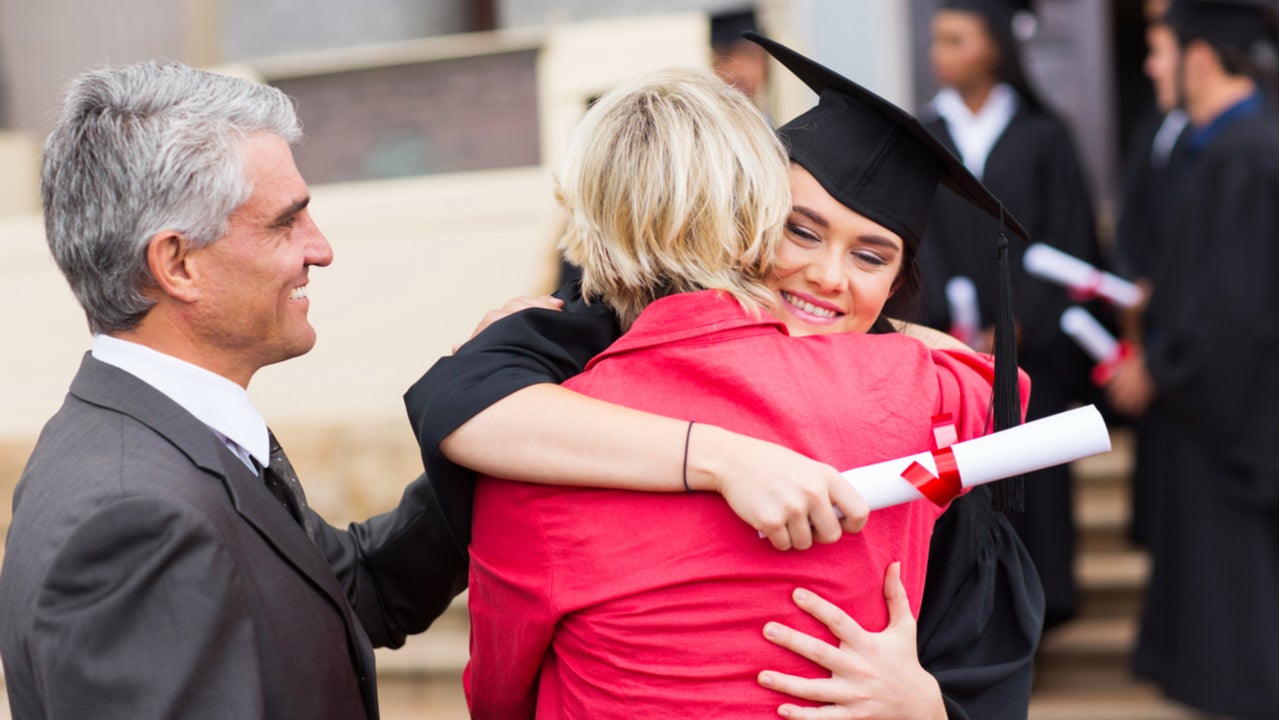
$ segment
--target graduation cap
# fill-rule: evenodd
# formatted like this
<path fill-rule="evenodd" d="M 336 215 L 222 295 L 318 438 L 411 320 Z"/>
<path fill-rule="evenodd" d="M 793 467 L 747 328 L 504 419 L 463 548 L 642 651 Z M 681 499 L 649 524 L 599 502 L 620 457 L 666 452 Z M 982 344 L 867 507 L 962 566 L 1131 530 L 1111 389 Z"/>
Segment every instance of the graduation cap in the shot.
<path fill-rule="evenodd" d="M 942 0 L 939 9 L 952 9 L 976 13 L 984 16 L 995 26 L 1012 28 L 1017 17 L 1021 15 L 1034 16 L 1034 12 L 1030 0 Z"/>
<path fill-rule="evenodd" d="M 710 41 L 713 47 L 731 45 L 742 40 L 745 32 L 757 32 L 758 28 L 755 10 L 748 8 L 740 10 L 715 14 L 710 19 Z"/>
<path fill-rule="evenodd" d="M 1191 39 L 1202 39 L 1219 47 L 1232 49 L 1246 55 L 1251 55 L 1258 44 L 1275 44 L 1276 0 L 1174 0 L 1166 13 L 1165 20 L 1184 42 Z"/>
<path fill-rule="evenodd" d="M 807 170 L 836 201 L 900 235 L 913 257 L 919 249 L 936 190 L 940 184 L 995 219 L 997 260 L 1001 265 L 995 341 L 996 375 L 994 386 L 995 430 L 1005 429 L 1020 424 L 1017 365 L 1005 229 L 1024 241 L 1029 237 L 1025 229 L 971 172 L 911 114 L 842 75 L 778 43 L 755 33 L 746 34 L 820 96 L 817 105 L 778 129 L 792 160 Z M 1008 498 L 1009 504 L 1020 505 L 1020 499 Z"/>

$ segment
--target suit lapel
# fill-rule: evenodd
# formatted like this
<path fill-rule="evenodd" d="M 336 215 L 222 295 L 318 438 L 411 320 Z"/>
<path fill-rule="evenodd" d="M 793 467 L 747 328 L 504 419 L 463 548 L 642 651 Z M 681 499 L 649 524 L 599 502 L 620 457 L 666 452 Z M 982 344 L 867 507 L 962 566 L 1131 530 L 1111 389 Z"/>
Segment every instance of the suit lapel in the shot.
<path fill-rule="evenodd" d="M 131 374 L 101 362 L 86 353 L 80 369 L 72 383 L 70 393 L 86 402 L 121 412 L 142 423 L 167 440 L 188 457 L 195 466 L 219 478 L 223 483 L 236 510 L 288 564 L 307 579 L 340 613 L 347 631 L 350 654 L 363 691 L 369 695 L 372 675 L 372 654 L 368 639 L 354 620 L 348 600 L 324 557 L 299 524 L 278 503 L 255 473 L 239 459 L 213 431 L 165 395 Z"/>

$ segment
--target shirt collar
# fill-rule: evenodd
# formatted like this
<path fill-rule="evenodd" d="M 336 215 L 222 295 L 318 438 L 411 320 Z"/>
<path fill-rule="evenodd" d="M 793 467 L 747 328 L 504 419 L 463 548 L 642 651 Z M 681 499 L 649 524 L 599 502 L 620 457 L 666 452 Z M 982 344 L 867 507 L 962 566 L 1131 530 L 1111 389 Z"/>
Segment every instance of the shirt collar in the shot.
<path fill-rule="evenodd" d="M 588 364 L 588 369 L 605 357 L 648 347 L 657 346 L 722 332 L 776 333 L 789 334 L 785 324 L 765 310 L 751 311 L 746 309 L 725 292 L 716 290 L 703 290 L 694 292 L 679 293 L 661 298 L 648 305 L 625 334 Z"/>
<path fill-rule="evenodd" d="M 1197 153 L 1201 152 L 1230 125 L 1239 119 L 1261 114 L 1263 109 L 1261 94 L 1256 92 L 1227 109 L 1203 127 L 1192 127 L 1186 141 L 1188 149 Z"/>
<path fill-rule="evenodd" d="M 1008 84 L 1000 83 L 992 89 L 983 105 L 976 114 L 971 112 L 957 91 L 951 88 L 942 89 L 932 102 L 933 110 L 945 120 L 965 166 L 977 177 L 981 179 L 987 158 L 995 144 L 1017 111 L 1018 104 L 1016 92 Z"/>
<path fill-rule="evenodd" d="M 265 420 L 252 404 L 244 388 L 232 381 L 192 364 L 142 345 L 98 333 L 93 339 L 92 354 L 95 359 L 130 373 L 168 397 L 227 441 L 243 449 L 265 468 L 269 463 L 268 431 Z"/>

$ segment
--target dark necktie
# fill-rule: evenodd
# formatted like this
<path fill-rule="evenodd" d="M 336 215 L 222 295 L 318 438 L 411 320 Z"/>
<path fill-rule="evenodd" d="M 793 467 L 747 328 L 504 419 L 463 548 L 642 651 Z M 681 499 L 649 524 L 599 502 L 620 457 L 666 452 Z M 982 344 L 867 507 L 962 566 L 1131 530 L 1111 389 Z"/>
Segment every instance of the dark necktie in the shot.
<path fill-rule="evenodd" d="M 268 467 L 261 473 L 264 483 L 272 494 L 307 533 L 310 537 L 311 531 L 308 515 L 304 511 L 306 507 L 305 495 L 290 462 L 273 433 L 269 432 L 269 446 L 270 458 Z"/>

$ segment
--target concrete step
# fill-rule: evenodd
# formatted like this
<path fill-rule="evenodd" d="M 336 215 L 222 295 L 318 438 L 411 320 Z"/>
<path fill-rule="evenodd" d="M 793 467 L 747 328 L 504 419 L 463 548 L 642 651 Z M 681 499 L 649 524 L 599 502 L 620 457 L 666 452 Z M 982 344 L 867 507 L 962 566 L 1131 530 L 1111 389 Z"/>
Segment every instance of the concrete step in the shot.
<path fill-rule="evenodd" d="M 1128 534 L 1131 512 L 1130 492 L 1127 483 L 1081 483 L 1077 481 L 1075 486 L 1072 512 L 1077 532 L 1078 551 L 1082 552 L 1095 551 L 1117 551 L 1132 549 Z"/>
<path fill-rule="evenodd" d="M 1128 428 L 1112 428 L 1110 432 L 1112 449 L 1108 452 L 1082 459 L 1072 464 L 1072 473 L 1078 483 L 1083 485 L 1100 484 L 1126 483 L 1131 474 L 1133 461 L 1133 434 Z"/>
<path fill-rule="evenodd" d="M 1120 692 L 1136 683 L 1129 670 L 1129 658 L 1136 634 L 1136 620 L 1131 616 L 1112 617 L 1083 617 L 1054 630 L 1043 638 L 1036 664 L 1036 675 L 1033 687 L 1035 693 L 1089 693 L 1101 691 Z"/>
<path fill-rule="evenodd" d="M 1150 685 L 1136 684 L 1119 690 L 1103 690 L 1088 692 L 1075 691 L 1034 693 L 1031 701 L 1028 720 L 1190 720 L 1201 717 L 1183 707 L 1165 699 Z"/>
<path fill-rule="evenodd" d="M 1135 617 L 1140 613 L 1144 594 L 1150 574 L 1150 561 L 1147 553 L 1137 550 L 1130 549 L 1108 552 L 1085 552 L 1077 555 L 1076 575 L 1081 593 L 1080 618 L 1098 618 Z"/>

